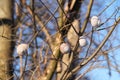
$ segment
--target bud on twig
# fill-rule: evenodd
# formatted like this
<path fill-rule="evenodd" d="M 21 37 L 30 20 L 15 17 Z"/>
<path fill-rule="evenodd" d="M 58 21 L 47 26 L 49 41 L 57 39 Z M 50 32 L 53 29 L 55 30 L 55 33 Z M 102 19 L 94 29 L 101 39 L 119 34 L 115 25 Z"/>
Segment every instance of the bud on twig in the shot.
<path fill-rule="evenodd" d="M 29 46 L 30 45 L 26 44 L 22 43 L 24 44 L 19 44 L 16 49 L 17 49 L 17 51 L 18 55 L 22 55 L 23 53 L 23 51 L 27 50 Z"/>
<path fill-rule="evenodd" d="M 60 45 L 60 49 L 61 53 L 63 53 L 64 54 L 69 52 L 70 51 L 70 47 L 68 43 L 63 43 Z"/>
<path fill-rule="evenodd" d="M 82 48 L 83 47 L 87 45 L 87 41 L 85 37 L 84 36 L 80 36 L 82 37 L 79 37 L 79 44 Z"/>
<path fill-rule="evenodd" d="M 92 16 L 91 19 L 91 25 L 94 27 L 98 27 L 100 24 L 100 19 L 96 16 Z"/>

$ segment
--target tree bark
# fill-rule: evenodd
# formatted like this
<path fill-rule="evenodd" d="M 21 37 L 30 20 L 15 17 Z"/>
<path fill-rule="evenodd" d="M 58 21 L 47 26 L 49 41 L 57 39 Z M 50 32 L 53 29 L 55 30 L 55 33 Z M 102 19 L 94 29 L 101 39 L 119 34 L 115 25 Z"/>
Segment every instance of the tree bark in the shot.
<path fill-rule="evenodd" d="M 11 29 L 13 25 L 12 26 L 12 21 L 13 17 L 12 19 L 13 10 L 12 5 L 13 7 L 13 0 L 0 0 L 0 80 L 12 80 L 12 74 L 13 70 L 12 67 L 12 62 L 10 62 L 11 57 L 12 59 L 13 45 L 14 47 L 12 40 L 13 42 L 11 35 L 12 37 L 12 33 L 13 33 L 12 29 Z"/>

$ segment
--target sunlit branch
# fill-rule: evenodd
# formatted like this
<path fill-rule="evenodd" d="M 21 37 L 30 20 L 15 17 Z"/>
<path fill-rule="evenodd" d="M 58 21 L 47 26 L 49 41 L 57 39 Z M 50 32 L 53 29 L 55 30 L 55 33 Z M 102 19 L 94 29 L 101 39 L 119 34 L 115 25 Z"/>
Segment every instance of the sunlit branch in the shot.
<path fill-rule="evenodd" d="M 114 24 L 110 31 L 109 31 L 107 35 L 102 42 L 91 56 L 87 58 L 89 59 L 85 60 L 84 60 L 82 64 L 78 66 L 70 72 L 67 76 L 67 78 L 71 76 L 71 75 L 77 71 L 83 66 L 85 65 L 95 57 L 99 51 L 103 46 L 110 36 L 120 21 L 120 18 L 118 18 L 118 19 Z"/>
<path fill-rule="evenodd" d="M 37 15 L 35 15 L 35 18 L 38 23 L 42 28 L 43 26 L 43 30 L 46 35 L 48 41 L 49 39 L 50 43 L 52 40 L 48 31 L 46 27 L 40 19 L 40 17 L 39 19 Z M 30 7 L 27 7 L 28 10 L 31 15 L 32 15 L 32 11 Z"/>
<path fill-rule="evenodd" d="M 81 30 L 82 35 L 83 34 L 87 26 L 87 24 L 89 20 L 90 14 L 94 0 L 90 0 L 87 11 L 84 23 L 83 24 Z"/>
<path fill-rule="evenodd" d="M 98 47 L 94 53 L 86 60 L 80 65 L 85 65 L 86 64 L 93 58 L 94 58 L 99 51 L 103 46 L 108 39 L 111 35 L 114 30 L 120 21 L 120 18 L 118 18 L 118 19 L 114 24 L 111 29 L 108 33 L 107 35 L 102 42 Z"/>

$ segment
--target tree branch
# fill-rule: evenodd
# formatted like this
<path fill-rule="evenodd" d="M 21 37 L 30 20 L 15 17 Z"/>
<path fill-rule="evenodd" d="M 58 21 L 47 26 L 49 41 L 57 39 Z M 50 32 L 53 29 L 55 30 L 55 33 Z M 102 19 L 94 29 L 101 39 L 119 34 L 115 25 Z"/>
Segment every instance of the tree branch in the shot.
<path fill-rule="evenodd" d="M 38 23 L 43 29 L 42 29 L 45 34 L 47 39 L 49 42 L 49 44 L 52 40 L 52 39 L 46 27 L 40 18 L 36 15 L 35 14 L 35 18 Z M 28 6 L 27 7 L 28 11 L 32 16 L 33 14 L 32 13 L 32 9 Z"/>
<path fill-rule="evenodd" d="M 88 58 L 88 59 L 84 61 L 81 65 L 78 66 L 69 73 L 66 78 L 69 78 L 72 74 L 76 72 L 80 69 L 82 68 L 80 67 L 83 67 L 85 65 L 94 58 L 103 46 L 110 36 L 114 30 L 115 28 L 118 24 L 119 22 L 120 24 L 120 16 L 114 24 L 112 28 L 108 33 L 108 35 L 104 38 L 103 42 L 99 45 L 95 52 L 89 57 Z"/>
<path fill-rule="evenodd" d="M 88 7 L 87 14 L 86 12 L 86 17 L 81 29 L 81 33 L 83 34 L 87 26 L 87 24 L 89 20 L 90 14 L 94 0 L 90 0 Z"/>

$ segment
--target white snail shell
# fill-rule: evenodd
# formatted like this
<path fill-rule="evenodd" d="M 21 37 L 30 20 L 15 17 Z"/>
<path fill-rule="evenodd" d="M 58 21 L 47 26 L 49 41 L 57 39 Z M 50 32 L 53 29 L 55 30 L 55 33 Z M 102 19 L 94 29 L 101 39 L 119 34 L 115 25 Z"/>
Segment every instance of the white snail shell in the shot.
<path fill-rule="evenodd" d="M 23 53 L 23 51 L 27 50 L 29 46 L 27 45 L 29 44 L 21 43 L 23 44 L 19 44 L 16 49 L 16 50 L 18 54 L 18 55 L 22 55 Z"/>
<path fill-rule="evenodd" d="M 87 41 L 85 37 L 84 36 L 80 36 L 82 37 L 79 37 L 79 44 L 82 48 L 83 47 L 87 45 Z"/>
<path fill-rule="evenodd" d="M 100 24 L 100 19 L 96 16 L 92 16 L 91 19 L 91 25 L 94 27 L 98 27 Z"/>
<path fill-rule="evenodd" d="M 63 53 L 64 54 L 69 52 L 70 51 L 70 47 L 68 43 L 63 43 L 60 45 L 60 49 L 61 53 Z"/>

